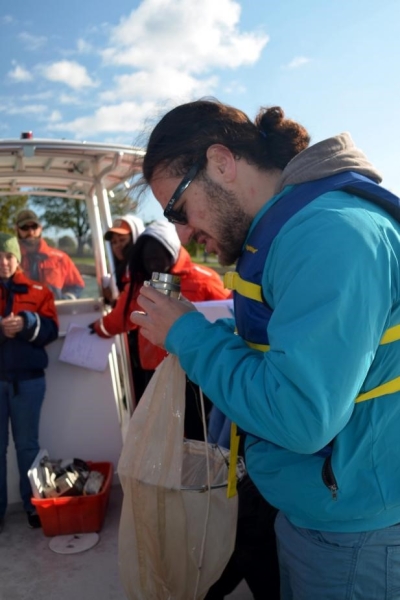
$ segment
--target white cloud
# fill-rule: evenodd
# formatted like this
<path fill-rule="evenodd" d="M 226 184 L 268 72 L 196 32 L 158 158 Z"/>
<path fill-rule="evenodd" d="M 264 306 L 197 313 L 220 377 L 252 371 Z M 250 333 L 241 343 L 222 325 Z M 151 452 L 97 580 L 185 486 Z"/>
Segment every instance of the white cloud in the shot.
<path fill-rule="evenodd" d="M 231 94 L 233 93 L 237 94 L 241 94 L 246 92 L 246 88 L 245 87 L 241 82 L 237 80 L 233 80 L 226 85 L 225 84 L 224 91 Z"/>
<path fill-rule="evenodd" d="M 216 76 L 212 76 L 202 79 L 196 78 L 184 71 L 180 71 L 172 66 L 156 68 L 153 71 L 139 71 L 130 75 L 124 75 L 115 77 L 115 81 L 117 86 L 117 91 L 109 91 L 104 93 L 100 96 L 103 101 L 107 101 L 114 100 L 118 96 L 128 99 L 139 98 L 157 100 L 180 97 L 187 98 L 194 95 L 209 95 L 214 91 L 217 86 L 218 80 Z"/>
<path fill-rule="evenodd" d="M 93 51 L 92 45 L 85 40 L 81 38 L 77 40 L 77 51 L 82 54 L 85 53 L 89 53 Z"/>
<path fill-rule="evenodd" d="M 48 100 L 52 99 L 54 95 L 53 91 L 49 90 L 43 92 L 24 94 L 20 96 L 19 95 L 19 99 L 23 101 L 42 100 Z"/>
<path fill-rule="evenodd" d="M 241 7 L 235 0 L 200 0 L 194 5 L 193 0 L 145 0 L 133 11 L 114 28 L 111 34 L 111 44 L 103 53 L 104 60 L 113 64 L 126 65 L 141 69 L 153 69 L 162 65 L 167 65 L 193 73 L 201 73 L 216 67 L 224 67 L 235 68 L 242 65 L 254 63 L 259 57 L 262 49 L 268 41 L 268 36 L 260 33 L 241 33 L 238 29 Z"/>
<path fill-rule="evenodd" d="M 36 36 L 31 34 L 27 32 L 22 32 L 18 34 L 18 37 L 23 44 L 30 50 L 36 50 L 46 44 L 47 40 L 46 36 Z"/>
<path fill-rule="evenodd" d="M 39 121 L 49 123 L 56 123 L 60 121 L 62 117 L 60 111 L 56 110 L 50 111 L 47 105 L 43 104 L 37 104 L 33 103 L 29 104 L 22 104 L 18 105 L 10 102 L 6 104 L 0 104 L 0 112 L 12 116 L 17 116 L 21 115 L 25 116 L 30 115 Z M 22 98 L 26 99 L 26 96 L 20 98 L 22 101 Z"/>
<path fill-rule="evenodd" d="M 50 81 L 63 83 L 75 89 L 79 89 L 87 87 L 92 87 L 96 85 L 93 80 L 89 76 L 85 67 L 76 62 L 64 60 L 53 63 L 50 65 L 40 67 L 41 72 L 44 77 Z"/>
<path fill-rule="evenodd" d="M 1 20 L 5 25 L 10 24 L 14 22 L 16 20 L 11 16 L 13 15 L 4 15 Z"/>
<path fill-rule="evenodd" d="M 0 110 L 10 115 L 29 114 L 36 115 L 40 115 L 44 113 L 47 109 L 46 105 L 36 104 L 31 105 L 11 106 L 6 106 L 0 107 Z"/>
<path fill-rule="evenodd" d="M 61 104 L 70 105 L 76 105 L 80 104 L 80 99 L 75 96 L 68 94 L 63 93 L 59 95 L 58 99 Z"/>
<path fill-rule="evenodd" d="M 11 71 L 8 72 L 8 76 L 12 81 L 17 82 L 24 82 L 31 81 L 33 78 L 32 74 L 26 69 L 22 66 L 18 64 L 13 61 L 14 67 Z"/>
<path fill-rule="evenodd" d="M 56 131 L 70 131 L 76 133 L 81 138 L 94 133 L 109 132 L 131 132 L 143 126 L 144 119 L 151 113 L 155 112 L 155 105 L 150 102 L 146 103 L 124 102 L 119 104 L 100 107 L 93 116 L 81 117 L 69 122 L 58 123 L 49 126 L 49 129 Z"/>
<path fill-rule="evenodd" d="M 178 97 L 183 98 L 211 94 L 218 84 L 218 77 L 208 75 L 212 70 L 226 68 L 233 69 L 256 62 L 269 39 L 264 33 L 239 32 L 240 6 L 235 0 L 198 0 L 194 7 L 193 0 L 143 0 L 140 6 L 111 31 L 110 44 L 102 53 L 103 59 L 108 64 L 131 67 L 134 71 L 132 74 L 116 76 L 114 80 L 116 85 L 115 91 L 109 91 L 101 98 L 108 99 L 117 95 L 157 99 Z"/>
<path fill-rule="evenodd" d="M 53 110 L 47 118 L 50 123 L 55 123 L 60 121 L 62 117 L 60 111 L 56 110 Z"/>
<path fill-rule="evenodd" d="M 311 59 L 308 58 L 303 56 L 298 56 L 300 57 L 295 57 L 292 61 L 285 66 L 285 68 L 290 69 L 295 69 L 304 66 L 304 65 L 309 63 Z"/>
<path fill-rule="evenodd" d="M 219 85 L 219 70 L 234 69 L 256 63 L 269 39 L 262 31 L 241 31 L 240 26 L 241 7 L 237 0 L 178 0 L 142 0 L 138 7 L 113 28 L 108 27 L 109 39 L 107 46 L 101 55 L 105 66 L 112 66 L 114 76 L 108 84 L 108 89 L 99 94 L 97 99 L 104 105 L 91 115 L 66 122 L 59 121 L 49 125 L 52 130 L 73 132 L 80 137 L 99 133 L 132 131 L 143 126 L 143 120 L 159 106 L 181 102 L 198 97 L 212 95 Z M 62 82 L 76 90 L 94 84 L 87 71 L 79 64 L 65 60 L 41 69 L 41 73 L 49 80 Z M 83 38 L 77 41 L 77 50 L 84 53 L 91 49 Z M 237 90 L 241 84 L 234 82 Z"/>

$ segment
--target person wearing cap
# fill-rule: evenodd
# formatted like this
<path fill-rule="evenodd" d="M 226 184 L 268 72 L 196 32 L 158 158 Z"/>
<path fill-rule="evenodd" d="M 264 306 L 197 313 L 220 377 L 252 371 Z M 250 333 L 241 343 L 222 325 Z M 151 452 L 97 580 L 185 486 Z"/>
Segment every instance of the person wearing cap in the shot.
<path fill-rule="evenodd" d="M 21 251 L 21 266 L 27 276 L 48 286 L 54 294 L 56 300 L 63 299 L 74 299 L 80 297 L 85 286 L 82 276 L 72 260 L 66 253 L 58 249 L 50 247 L 42 237 L 43 228 L 39 219 L 35 212 L 25 208 L 16 217 L 16 230 Z"/>
<path fill-rule="evenodd" d="M 142 220 L 138 217 L 134 215 L 126 215 L 114 220 L 112 225 L 106 232 L 104 236 L 105 241 L 110 242 L 114 263 L 114 274 L 117 288 L 120 293 L 122 291 L 129 279 L 129 270 L 128 268 L 129 256 L 138 237 L 144 230 L 144 225 Z M 105 301 L 109 304 L 114 305 L 115 303 L 110 286 L 107 285 L 103 287 L 103 294 Z"/>
<path fill-rule="evenodd" d="M 161 219 L 149 225 L 138 238 L 131 255 L 129 264 L 130 282 L 120 296 L 114 309 L 92 325 L 95 332 L 102 337 L 109 337 L 136 328 L 129 319 L 131 311 L 138 310 L 137 297 L 141 286 L 145 280 L 149 280 L 153 272 L 169 273 L 180 277 L 182 296 L 193 302 L 225 299 L 230 296 L 230 291 L 225 289 L 219 275 L 210 268 L 193 263 L 188 252 L 181 245 L 175 226 Z M 140 390 L 135 387 L 136 397 L 139 399 L 156 368 L 166 356 L 166 351 L 152 344 L 139 333 L 137 353 L 143 375 Z M 185 435 L 192 439 L 202 439 L 204 434 L 196 402 L 188 402 L 187 406 L 193 408 L 185 411 Z M 187 386 L 187 394 L 196 395 L 195 385 L 189 382 Z"/>
<path fill-rule="evenodd" d="M 0 532 L 4 524 L 4 518 L 7 506 L 7 450 L 9 438 L 9 420 L 11 424 L 15 444 L 20 476 L 20 491 L 24 509 L 27 513 L 28 523 L 31 527 L 40 527 L 40 521 L 31 503 L 31 488 L 27 473 L 39 450 L 39 423 L 41 408 L 45 393 L 45 370 L 48 364 L 48 359 L 45 346 L 56 339 L 58 335 L 58 322 L 53 294 L 47 287 L 28 278 L 20 267 L 21 257 L 20 247 L 17 238 L 5 233 L 0 233 Z"/>

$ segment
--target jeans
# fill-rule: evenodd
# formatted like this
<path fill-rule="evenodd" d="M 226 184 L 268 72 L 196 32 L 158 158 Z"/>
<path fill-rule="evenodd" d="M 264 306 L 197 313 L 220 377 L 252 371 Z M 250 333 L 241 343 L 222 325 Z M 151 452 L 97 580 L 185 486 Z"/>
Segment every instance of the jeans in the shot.
<path fill-rule="evenodd" d="M 319 531 L 301 528 L 292 525 L 282 513 L 278 513 L 275 523 L 277 539 L 281 581 L 281 600 L 400 600 L 400 524 L 383 529 L 358 533 L 343 533 Z"/>
<path fill-rule="evenodd" d="M 0 380 L 0 518 L 4 517 L 7 505 L 7 450 L 9 438 L 9 419 L 11 423 L 11 427 L 15 445 L 20 479 L 20 493 L 25 511 L 32 511 L 33 507 L 30 500 L 32 495 L 31 488 L 27 473 L 40 449 L 38 441 L 40 413 L 45 393 L 45 377 L 11 383 Z"/>

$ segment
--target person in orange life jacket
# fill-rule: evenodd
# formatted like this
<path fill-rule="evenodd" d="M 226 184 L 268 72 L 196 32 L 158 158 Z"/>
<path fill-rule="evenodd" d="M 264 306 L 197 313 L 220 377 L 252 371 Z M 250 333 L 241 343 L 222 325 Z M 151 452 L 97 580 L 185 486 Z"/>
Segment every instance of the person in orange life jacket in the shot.
<path fill-rule="evenodd" d="M 9 437 L 9 422 L 10 420 L 16 449 L 20 479 L 20 493 L 30 527 L 40 527 L 40 521 L 31 503 L 31 488 L 27 473 L 39 450 L 38 438 L 40 413 L 45 393 L 45 370 L 48 364 L 48 358 L 44 347 L 58 337 L 58 323 L 53 294 L 48 288 L 27 278 L 19 266 L 21 255 L 17 238 L 5 233 L 0 233 L 0 530 L 2 527 L 7 506 L 7 475 L 6 460 Z"/>
<path fill-rule="evenodd" d="M 34 211 L 25 209 L 16 216 L 16 230 L 21 251 L 21 265 L 25 273 L 33 280 L 45 284 L 53 293 L 56 300 L 63 299 L 72 299 L 79 298 L 85 286 L 84 282 L 77 268 L 69 256 L 63 251 L 50 247 L 42 237 L 43 228 L 38 217 Z"/>
<path fill-rule="evenodd" d="M 133 247 L 136 242 L 138 237 L 144 230 L 144 225 L 142 220 L 138 217 L 134 215 L 126 215 L 114 220 L 112 226 L 108 229 L 104 235 L 104 240 L 110 242 L 114 263 L 114 274 L 118 291 L 121 292 L 129 280 L 129 257 Z M 103 296 L 107 304 L 115 305 L 116 300 L 112 295 L 111 286 L 103 286 Z"/>
<path fill-rule="evenodd" d="M 129 319 L 131 312 L 138 309 L 136 299 L 140 288 L 144 281 L 150 279 L 153 272 L 167 272 L 180 276 L 182 296 L 192 301 L 199 301 L 225 299 L 230 296 L 230 292 L 224 288 L 219 275 L 208 267 L 199 266 L 192 262 L 188 253 L 182 246 L 174 226 L 165 220 L 154 222 L 146 228 L 137 240 L 130 259 L 130 283 L 121 294 L 113 311 L 92 325 L 97 333 L 105 338 L 135 327 Z M 162 349 L 152 344 L 141 335 L 139 330 L 137 353 L 144 376 L 142 382 L 142 389 L 138 391 L 138 399 L 142 395 L 155 369 L 168 354 Z M 191 439 L 204 439 L 203 430 L 200 414 L 198 387 L 188 380 L 186 393 L 187 401 L 185 419 L 185 435 Z M 206 398 L 207 410 L 211 409 L 209 402 Z"/>

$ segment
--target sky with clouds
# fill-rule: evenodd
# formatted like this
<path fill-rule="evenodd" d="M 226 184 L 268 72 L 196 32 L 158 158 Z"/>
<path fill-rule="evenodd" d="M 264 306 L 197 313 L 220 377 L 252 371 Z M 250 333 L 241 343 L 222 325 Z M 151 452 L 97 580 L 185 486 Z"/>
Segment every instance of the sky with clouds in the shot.
<path fill-rule="evenodd" d="M 47 0 L 16 0 L 0 7 L 0 138 L 17 138 L 22 131 L 32 130 L 35 137 L 74 139 L 129 144 L 144 143 L 149 129 L 168 108 L 190 99 L 211 96 L 240 108 L 253 117 L 261 106 L 280 104 L 289 117 L 300 121 L 309 131 L 314 142 L 347 130 L 381 171 L 387 186 L 400 192 L 400 164 L 398 146 L 400 134 L 399 72 L 400 44 L 400 1 L 393 0 L 281 0 L 155 0 L 104 2 L 89 0 L 69 0 L 66 4 Z"/>

